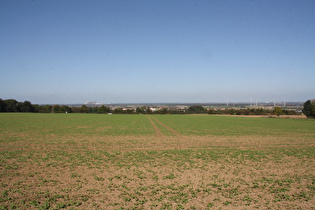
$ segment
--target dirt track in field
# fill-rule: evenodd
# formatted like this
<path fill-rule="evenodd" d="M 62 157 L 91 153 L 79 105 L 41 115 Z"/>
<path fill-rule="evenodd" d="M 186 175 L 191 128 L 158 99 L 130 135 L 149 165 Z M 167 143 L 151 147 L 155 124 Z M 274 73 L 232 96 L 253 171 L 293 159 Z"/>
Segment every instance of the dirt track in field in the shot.
<path fill-rule="evenodd" d="M 152 117 L 155 121 L 170 131 L 175 135 L 182 138 L 184 137 L 179 133 L 170 127 L 164 124 L 158 120 L 154 117 Z"/>
<path fill-rule="evenodd" d="M 183 137 L 180 133 L 179 133 L 170 127 L 166 125 L 160 121 L 156 119 L 157 118 L 151 116 L 147 116 L 147 117 L 150 121 L 152 125 L 153 126 L 157 136 L 164 136 L 160 129 L 159 129 L 155 123 L 152 119 L 153 119 L 159 124 L 168 130 L 173 134 L 178 137 L 184 138 Z"/>
<path fill-rule="evenodd" d="M 153 121 L 148 115 L 147 117 L 153 127 L 155 131 L 156 136 L 160 137 L 164 136 L 161 131 L 156 125 Z"/>

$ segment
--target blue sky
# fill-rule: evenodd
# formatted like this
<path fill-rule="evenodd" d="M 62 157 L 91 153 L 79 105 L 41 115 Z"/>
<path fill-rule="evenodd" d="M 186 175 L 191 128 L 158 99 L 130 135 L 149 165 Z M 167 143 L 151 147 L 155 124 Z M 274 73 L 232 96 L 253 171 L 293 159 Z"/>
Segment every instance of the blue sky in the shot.
<path fill-rule="evenodd" d="M 94 0 L 90 1 L 84 0 L 0 0 L 0 98 L 5 99 L 13 98 L 19 101 L 29 100 L 33 103 L 83 103 L 90 101 L 112 103 L 213 102 L 249 102 L 251 98 L 260 101 L 305 101 L 315 97 L 315 0 L 244 0 L 240 1 L 230 0 L 180 0 L 176 1 L 164 0 L 159 1 L 141 0 Z"/>

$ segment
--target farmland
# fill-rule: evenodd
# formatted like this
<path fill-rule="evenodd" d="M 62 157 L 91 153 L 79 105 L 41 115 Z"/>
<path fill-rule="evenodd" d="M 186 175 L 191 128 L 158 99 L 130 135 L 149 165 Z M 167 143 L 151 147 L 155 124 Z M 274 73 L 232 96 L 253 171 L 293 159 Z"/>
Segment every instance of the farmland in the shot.
<path fill-rule="evenodd" d="M 86 209 L 248 209 L 256 208 L 263 209 L 310 209 L 315 207 L 315 162 L 315 120 L 305 119 L 257 118 L 201 115 L 112 115 L 90 114 L 57 114 L 1 113 L 0 118 L 0 209 L 59 209 L 63 208 Z"/>

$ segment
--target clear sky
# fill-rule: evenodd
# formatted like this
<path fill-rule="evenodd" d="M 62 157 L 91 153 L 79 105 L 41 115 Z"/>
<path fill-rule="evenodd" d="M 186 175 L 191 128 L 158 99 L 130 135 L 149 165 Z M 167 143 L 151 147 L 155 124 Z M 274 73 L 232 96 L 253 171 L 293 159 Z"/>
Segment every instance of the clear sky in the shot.
<path fill-rule="evenodd" d="M 84 103 L 88 101 L 94 101 L 106 103 L 137 103 L 188 102 L 195 103 L 232 101 L 236 102 L 263 101 L 304 101 L 315 98 L 315 0 L 309 0 L 162 0 L 45 0 L 0 0 L 0 98 L 5 99 L 13 98 L 19 101 L 30 100 L 33 104 L 54 103 Z"/>

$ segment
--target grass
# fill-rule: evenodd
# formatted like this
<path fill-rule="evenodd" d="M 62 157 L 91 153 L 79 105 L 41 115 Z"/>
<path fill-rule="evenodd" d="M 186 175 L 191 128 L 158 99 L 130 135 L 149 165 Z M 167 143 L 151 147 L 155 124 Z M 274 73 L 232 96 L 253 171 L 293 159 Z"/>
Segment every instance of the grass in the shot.
<path fill-rule="evenodd" d="M 255 118 L 220 116 L 197 115 L 160 115 L 156 117 L 157 119 L 176 130 L 183 135 L 197 135 L 202 136 L 206 135 L 229 136 L 259 135 L 267 136 L 268 135 L 281 136 L 284 134 L 288 134 L 292 133 L 297 134 L 314 134 L 315 132 L 314 120 L 296 119 Z"/>
<path fill-rule="evenodd" d="M 154 130 L 145 115 L 108 115 L 86 114 L 46 114 L 2 113 L 0 115 L 1 121 L 0 132 L 18 132 L 40 135 L 45 134 L 54 134 L 59 135 L 70 134 L 74 134 L 98 136 L 109 135 L 111 136 L 150 135 L 154 134 Z M 218 116 L 200 115 L 153 115 L 160 121 L 183 135 L 194 135 L 203 136 L 207 135 L 228 136 L 261 135 L 268 135 L 281 136 L 286 133 L 288 134 L 292 133 L 296 134 L 309 135 L 314 134 L 315 131 L 314 120 L 296 119 L 253 118 Z M 169 131 L 157 123 L 156 124 L 165 135 L 172 135 Z"/>
<path fill-rule="evenodd" d="M 0 132 L 9 132 L 13 131 L 18 133 L 20 132 L 24 133 L 26 132 L 31 134 L 40 135 L 55 134 L 57 135 L 74 134 L 98 136 L 109 135 L 113 136 L 130 135 L 151 135 L 155 132 L 146 117 L 139 115 L 109 115 L 87 114 L 33 114 L 29 113 L 25 114 L 21 113 L 6 113 L 0 114 L 1 120 Z"/>
<path fill-rule="evenodd" d="M 314 167 L 315 151 L 314 147 L 315 133 L 315 121 L 302 119 L 251 118 L 201 115 L 157 115 L 153 121 L 160 130 L 162 135 L 156 135 L 155 130 L 147 116 L 143 115 L 54 114 L 34 114 L 13 113 L 0 115 L 0 209 L 221 209 L 245 208 L 282 209 L 312 209 L 315 205 L 315 182 Z M 176 135 L 167 127 L 177 131 Z M 161 122 L 164 126 L 158 123 L 155 119 Z"/>

